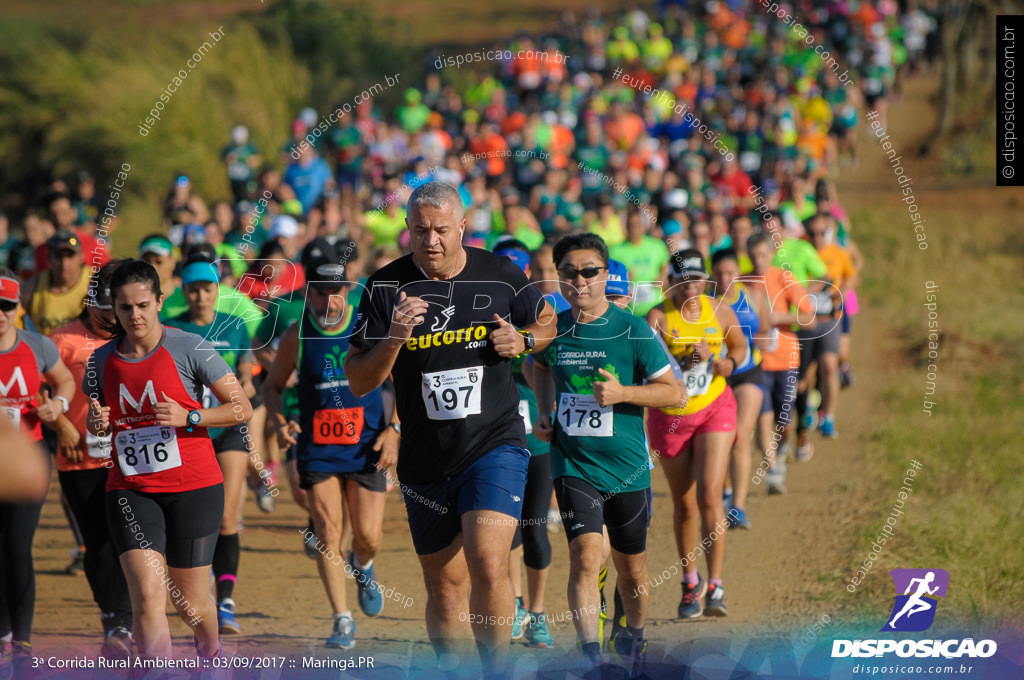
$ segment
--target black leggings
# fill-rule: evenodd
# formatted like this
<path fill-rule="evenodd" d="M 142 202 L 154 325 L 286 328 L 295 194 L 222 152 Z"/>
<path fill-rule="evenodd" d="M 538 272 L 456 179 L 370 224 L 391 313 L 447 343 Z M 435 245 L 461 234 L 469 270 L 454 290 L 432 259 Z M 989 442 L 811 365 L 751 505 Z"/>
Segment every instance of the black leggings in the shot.
<path fill-rule="evenodd" d="M 12 633 L 15 641 L 30 642 L 35 600 L 35 578 L 32 551 L 33 538 L 40 518 L 43 501 L 34 502 L 0 503 L 0 637 Z"/>
<path fill-rule="evenodd" d="M 109 469 L 103 467 L 94 470 L 58 471 L 58 477 L 68 503 L 80 529 L 86 550 L 84 561 L 85 574 L 95 601 L 100 610 L 104 632 L 116 626 L 132 627 L 132 613 L 129 591 L 107 523 L 105 509 L 105 486 Z"/>
<path fill-rule="evenodd" d="M 524 564 L 531 569 L 545 569 L 550 565 L 552 552 L 546 525 L 551 500 L 552 490 L 550 455 L 531 455 L 528 470 L 520 523 L 513 538 L 512 549 L 518 548 L 521 544 L 524 549 Z"/>

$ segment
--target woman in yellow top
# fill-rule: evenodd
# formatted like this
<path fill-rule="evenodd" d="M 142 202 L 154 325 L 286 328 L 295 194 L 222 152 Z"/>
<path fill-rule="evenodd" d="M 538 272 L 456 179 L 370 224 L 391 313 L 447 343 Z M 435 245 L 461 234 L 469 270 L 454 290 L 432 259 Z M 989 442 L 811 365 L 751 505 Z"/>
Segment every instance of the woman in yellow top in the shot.
<path fill-rule="evenodd" d="M 673 253 L 670 262 L 670 289 L 664 303 L 647 313 L 647 322 L 665 338 L 669 351 L 682 368 L 689 400 L 683 409 L 649 409 L 648 436 L 655 453 L 659 456 L 670 487 L 674 508 L 673 526 L 678 553 L 684 565 L 683 594 L 678 610 L 679 618 L 727 615 L 721 578 L 724 559 L 724 536 L 728 526 L 723 505 L 722 490 L 736 429 L 736 401 L 726 379 L 746 359 L 747 343 L 735 313 L 727 303 L 720 303 L 704 294 L 708 276 L 703 256 L 699 251 L 691 249 Z M 701 532 L 705 541 L 709 579 L 707 583 L 699 576 L 697 565 L 685 560 L 685 556 L 696 552 Z M 700 603 L 706 592 L 706 604 Z"/>

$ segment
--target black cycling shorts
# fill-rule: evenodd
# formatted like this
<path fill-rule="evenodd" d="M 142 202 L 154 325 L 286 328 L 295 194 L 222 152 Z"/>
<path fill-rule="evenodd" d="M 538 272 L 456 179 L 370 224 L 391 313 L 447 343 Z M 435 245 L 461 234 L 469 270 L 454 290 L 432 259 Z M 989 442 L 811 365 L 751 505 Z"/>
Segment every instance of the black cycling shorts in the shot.
<path fill-rule="evenodd" d="M 168 567 L 191 568 L 211 565 L 218 538 L 224 508 L 224 491 L 222 482 L 212 486 L 190 491 L 166 493 L 151 493 L 128 490 L 113 490 L 106 493 L 105 506 L 107 523 L 118 555 L 134 549 L 151 549 L 165 555 Z"/>
<path fill-rule="evenodd" d="M 602 533 L 602 527 L 607 526 L 611 547 L 624 554 L 639 554 L 645 552 L 647 535 L 651 517 L 649 488 L 615 493 L 601 493 L 582 478 L 564 476 L 555 479 L 553 484 L 568 542 L 585 533 Z"/>
<path fill-rule="evenodd" d="M 212 442 L 215 453 L 219 454 L 228 451 L 237 451 L 248 452 L 248 447 L 244 437 L 246 435 L 242 431 L 242 424 L 226 428 L 224 428 Z M 250 434 L 250 443 L 251 441 L 251 431 Z"/>
<path fill-rule="evenodd" d="M 336 476 L 341 480 L 350 479 L 355 481 L 361 486 L 369 491 L 382 492 L 386 491 L 387 481 L 385 470 L 372 466 L 361 471 L 345 473 L 331 472 L 313 472 L 304 470 L 300 464 L 298 469 L 300 488 L 308 491 L 315 485 Z"/>
<path fill-rule="evenodd" d="M 763 372 L 760 364 L 738 374 L 734 373 L 729 376 L 726 380 L 729 387 L 734 389 L 740 385 L 752 383 L 760 387 L 763 382 Z"/>

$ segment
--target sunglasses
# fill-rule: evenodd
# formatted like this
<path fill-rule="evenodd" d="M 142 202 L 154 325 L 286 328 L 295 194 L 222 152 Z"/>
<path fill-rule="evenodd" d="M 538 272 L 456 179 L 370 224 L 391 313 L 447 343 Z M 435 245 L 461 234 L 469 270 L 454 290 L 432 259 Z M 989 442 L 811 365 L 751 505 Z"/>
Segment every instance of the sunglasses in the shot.
<path fill-rule="evenodd" d="M 592 279 L 598 276 L 601 271 L 607 269 L 607 267 L 595 267 L 591 266 L 580 269 L 568 268 L 561 268 L 557 270 L 560 278 L 564 280 L 573 280 L 580 276 L 586 279 Z"/>
<path fill-rule="evenodd" d="M 0 300 L 0 312 L 9 313 L 13 311 L 18 307 L 18 303 L 7 300 Z"/>

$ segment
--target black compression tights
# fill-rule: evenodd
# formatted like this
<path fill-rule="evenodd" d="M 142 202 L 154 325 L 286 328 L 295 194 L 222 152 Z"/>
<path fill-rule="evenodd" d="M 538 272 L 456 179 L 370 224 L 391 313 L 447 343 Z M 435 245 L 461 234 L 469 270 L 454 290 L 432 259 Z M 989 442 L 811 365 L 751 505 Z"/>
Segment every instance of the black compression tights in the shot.
<path fill-rule="evenodd" d="M 38 502 L 0 503 L 0 637 L 13 632 L 13 640 L 30 642 L 35 600 L 35 578 L 32 553 L 33 538 L 40 518 L 43 501 Z"/>

